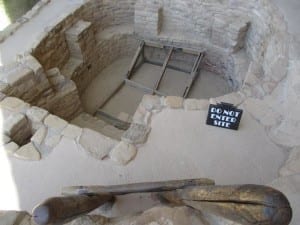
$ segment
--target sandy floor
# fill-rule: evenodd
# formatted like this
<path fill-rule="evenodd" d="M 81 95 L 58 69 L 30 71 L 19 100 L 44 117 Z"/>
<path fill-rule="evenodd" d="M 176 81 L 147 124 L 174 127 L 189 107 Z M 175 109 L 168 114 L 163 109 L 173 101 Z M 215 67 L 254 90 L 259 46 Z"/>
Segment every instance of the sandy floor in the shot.
<path fill-rule="evenodd" d="M 131 61 L 131 58 L 123 58 L 116 61 L 101 72 L 91 83 L 87 88 L 83 94 L 81 98 L 82 103 L 84 108 L 86 112 L 93 114 L 103 104 L 107 98 L 111 96 L 117 88 L 123 81 L 125 77 L 129 65 Z"/>
<path fill-rule="evenodd" d="M 86 111 L 93 114 L 99 107 L 114 91 L 121 84 L 123 80 L 131 60 L 131 58 L 123 58 L 116 61 L 99 74 L 91 83 L 81 98 Z M 207 98 L 220 96 L 231 92 L 230 88 L 222 77 L 216 74 L 203 70 L 202 69 L 199 76 L 196 80 L 189 96 L 191 98 Z M 118 116 L 120 112 L 125 112 L 131 115 L 134 113 L 142 97 L 145 93 L 138 89 L 127 86 L 123 86 L 120 91 L 111 98 L 109 102 L 102 107 L 103 111 L 115 116 Z M 162 80 L 158 90 L 168 95 L 182 96 L 188 81 L 189 74 L 169 69 L 167 69 L 165 75 Z M 162 67 L 149 64 L 143 64 L 134 74 L 131 79 L 152 89 L 161 75 Z"/>

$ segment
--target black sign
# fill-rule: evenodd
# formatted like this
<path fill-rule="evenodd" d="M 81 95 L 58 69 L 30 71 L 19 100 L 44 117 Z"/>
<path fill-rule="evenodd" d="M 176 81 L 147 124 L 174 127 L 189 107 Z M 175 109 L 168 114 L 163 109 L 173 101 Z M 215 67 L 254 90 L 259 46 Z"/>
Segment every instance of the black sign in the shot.
<path fill-rule="evenodd" d="M 233 104 L 225 103 L 221 102 L 223 103 L 215 105 L 212 104 L 210 105 L 207 118 L 206 124 L 223 128 L 235 130 L 238 130 L 243 111 L 244 110 L 237 109 Z"/>

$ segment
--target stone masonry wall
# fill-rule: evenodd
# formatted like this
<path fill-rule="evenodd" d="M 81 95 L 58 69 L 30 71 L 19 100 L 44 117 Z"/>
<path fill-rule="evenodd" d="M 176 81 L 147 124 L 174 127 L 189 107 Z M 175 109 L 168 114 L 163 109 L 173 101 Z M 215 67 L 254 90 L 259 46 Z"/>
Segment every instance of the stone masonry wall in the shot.
<path fill-rule="evenodd" d="M 33 105 L 41 107 L 65 119 L 70 120 L 79 114 L 82 110 L 78 93 L 74 82 L 64 78 L 60 73 L 58 68 L 45 72 L 40 63 L 35 58 L 28 54 L 27 56 L 20 58 L 19 61 L 12 64 L 4 66 L 0 68 L 0 80 L 1 92 L 8 96 L 17 97 Z"/>
<path fill-rule="evenodd" d="M 90 0 L 85 6 L 83 10 L 84 19 L 85 19 L 94 23 L 99 31 L 103 30 L 112 26 L 116 26 L 124 24 L 133 24 L 134 18 L 134 5 L 137 0 Z"/>
<path fill-rule="evenodd" d="M 124 32 L 112 31 L 109 35 L 105 35 L 105 31 L 111 26 L 115 26 L 129 23 L 133 24 L 133 7 L 134 1 L 124 1 L 124 4 L 114 1 L 90 1 L 85 5 L 79 8 L 72 14 L 68 16 L 58 24 L 50 29 L 49 32 L 38 45 L 34 48 L 32 53 L 43 66 L 45 70 L 56 67 L 60 69 L 62 74 L 76 83 L 79 94 L 81 94 L 93 79 L 96 76 L 107 66 L 119 57 L 133 55 L 138 42 L 132 36 L 133 30 L 130 28 Z M 72 34 L 73 30 L 76 34 Z M 104 31 L 104 35 L 100 34 Z"/>
<path fill-rule="evenodd" d="M 69 15 L 57 25 L 53 27 L 47 27 L 46 29 L 47 33 L 39 43 L 33 48 L 32 55 L 39 60 L 39 61 L 43 66 L 45 70 L 52 69 L 50 68 L 57 67 L 62 70 L 63 65 L 65 65 L 68 60 L 70 56 L 70 52 L 68 46 L 65 35 L 66 30 L 70 28 L 80 17 L 81 11 L 83 7 L 78 8 L 73 14 Z"/>
<path fill-rule="evenodd" d="M 136 6 L 135 30 L 136 34 L 144 38 L 185 47 L 189 47 L 205 49 L 207 53 L 206 60 L 207 69 L 213 70 L 228 77 L 230 76 L 235 80 L 235 65 L 241 63 L 240 56 L 235 55 L 240 49 L 244 48 L 248 54 L 243 54 L 261 67 L 260 77 L 254 77 L 252 70 L 244 71 L 243 75 L 239 74 L 235 86 L 242 87 L 245 78 L 255 80 L 259 82 L 250 85 L 251 87 L 246 90 L 246 95 L 256 95 L 261 97 L 272 92 L 280 80 L 284 78 L 286 74 L 287 58 L 286 33 L 286 27 L 276 8 L 267 0 L 259 1 L 226 0 L 222 1 L 206 1 L 202 0 L 196 1 L 185 1 L 177 0 L 173 1 L 167 0 L 154 1 L 138 0 Z M 155 35 L 153 32 L 153 17 L 158 13 L 153 9 L 158 9 L 158 4 L 162 9 L 161 21 L 158 23 L 161 27 L 161 31 Z"/>

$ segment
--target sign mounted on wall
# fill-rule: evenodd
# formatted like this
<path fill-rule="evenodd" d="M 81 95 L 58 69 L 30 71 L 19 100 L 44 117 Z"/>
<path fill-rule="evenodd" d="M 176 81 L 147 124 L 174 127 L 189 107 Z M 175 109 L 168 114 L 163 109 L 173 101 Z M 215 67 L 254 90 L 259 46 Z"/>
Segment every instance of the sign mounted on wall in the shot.
<path fill-rule="evenodd" d="M 232 104 L 222 102 L 222 103 L 215 105 L 211 104 L 209 108 L 206 124 L 218 127 L 235 130 L 238 130 L 240 122 L 243 112 L 243 110 L 239 109 L 238 109 Z"/>

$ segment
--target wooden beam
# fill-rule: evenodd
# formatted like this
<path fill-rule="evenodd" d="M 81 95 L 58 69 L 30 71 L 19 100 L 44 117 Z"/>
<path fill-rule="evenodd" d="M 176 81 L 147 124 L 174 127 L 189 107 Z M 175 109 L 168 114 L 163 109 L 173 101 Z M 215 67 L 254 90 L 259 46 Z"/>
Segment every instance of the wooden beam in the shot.
<path fill-rule="evenodd" d="M 198 55 L 197 59 L 196 60 L 192 69 L 188 83 L 188 84 L 185 89 L 183 95 L 184 98 L 188 98 L 187 97 L 194 82 L 197 76 L 199 67 L 202 60 L 204 56 L 204 53 L 200 52 Z"/>
<path fill-rule="evenodd" d="M 142 91 L 146 92 L 144 93 L 152 94 L 154 93 L 160 96 L 165 96 L 167 95 L 161 92 L 148 87 L 144 85 L 134 81 L 127 79 L 125 79 L 125 84 L 132 87 L 139 89 Z"/>
<path fill-rule="evenodd" d="M 104 112 L 99 109 L 98 109 L 95 114 L 96 117 L 98 117 L 105 122 L 121 130 L 127 130 L 130 126 L 131 124 L 127 122 L 123 121 L 108 114 Z"/>
<path fill-rule="evenodd" d="M 139 58 L 139 57 L 143 51 L 145 44 L 145 43 L 143 40 L 142 42 L 139 46 L 131 63 L 129 69 L 127 73 L 126 78 L 130 78 L 135 67 Z"/>
<path fill-rule="evenodd" d="M 174 49 L 172 46 L 167 56 L 163 65 L 162 71 L 160 77 L 156 83 L 154 89 L 154 90 L 158 90 L 158 89 L 163 77 L 164 77 L 167 67 L 169 61 L 173 52 L 173 48 Z"/>
<path fill-rule="evenodd" d="M 185 70 L 179 67 L 171 65 L 167 65 L 167 68 L 182 72 L 190 74 L 191 72 L 192 71 Z M 163 66 L 163 63 L 158 62 L 150 60 L 149 61 L 148 59 L 143 62 L 146 63 L 147 63 L 158 66 Z"/>
<path fill-rule="evenodd" d="M 161 44 L 156 42 L 149 41 L 145 41 L 145 45 L 149 47 L 160 48 L 164 48 L 164 45 Z"/>
<path fill-rule="evenodd" d="M 68 222 L 81 215 L 87 214 L 100 206 L 109 202 L 113 202 L 114 198 L 111 194 L 107 193 L 102 193 L 100 194 L 87 194 L 71 196 L 50 198 L 34 208 L 32 215 L 33 221 L 34 219 L 35 224 L 39 225 L 58 224 L 64 224 Z"/>
<path fill-rule="evenodd" d="M 215 183 L 212 179 L 201 178 L 199 179 L 178 180 L 172 181 L 155 182 L 143 183 L 137 183 L 124 185 L 102 186 L 79 186 L 65 187 L 62 191 L 63 195 L 74 195 L 79 194 L 96 193 L 108 193 L 114 195 L 121 195 L 133 193 L 155 192 L 168 191 L 189 187 L 207 185 L 214 185 Z"/>
<path fill-rule="evenodd" d="M 175 51 L 183 51 L 181 52 L 194 55 L 198 55 L 200 53 L 198 52 L 203 52 L 203 48 L 202 50 L 197 49 L 199 50 L 197 50 L 189 48 L 173 46 L 170 45 L 162 44 L 156 42 L 150 41 L 145 41 L 145 46 L 157 48 L 161 48 L 162 49 L 166 47 L 173 47 Z"/>

